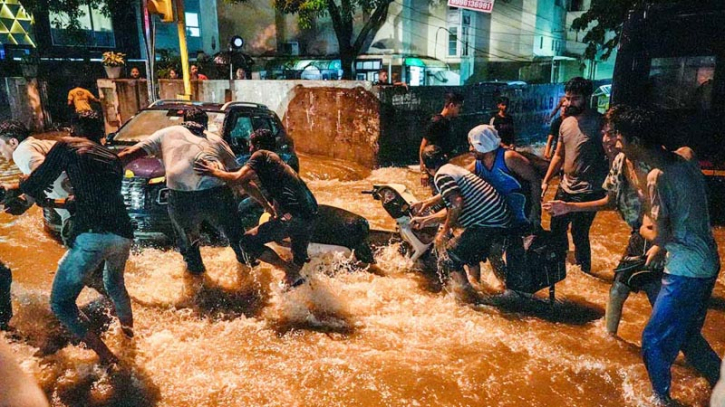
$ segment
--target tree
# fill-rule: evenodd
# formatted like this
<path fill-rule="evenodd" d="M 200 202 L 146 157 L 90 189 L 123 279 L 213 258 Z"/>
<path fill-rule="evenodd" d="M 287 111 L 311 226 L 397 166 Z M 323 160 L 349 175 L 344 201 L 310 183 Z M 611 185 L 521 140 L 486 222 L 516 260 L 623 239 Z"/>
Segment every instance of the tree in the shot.
<path fill-rule="evenodd" d="M 601 50 L 601 59 L 606 60 L 616 48 L 618 44 L 623 24 L 630 10 L 649 4 L 660 3 L 673 3 L 679 0 L 592 0 L 589 10 L 573 21 L 571 28 L 577 31 L 583 31 L 588 30 L 582 41 L 588 45 L 582 57 L 589 59 L 595 59 Z M 615 36 L 611 37 L 608 34 L 613 32 Z M 589 28 L 594 23 L 594 27 Z"/>
<path fill-rule="evenodd" d="M 301 28 L 309 28 L 315 18 L 329 13 L 338 42 L 341 64 L 343 72 L 343 79 L 354 79 L 354 61 L 364 47 L 380 28 L 387 18 L 389 6 L 393 0 L 275 0 L 276 9 L 286 14 L 297 13 Z M 355 37 L 355 14 L 360 11 L 364 12 L 363 25 Z M 236 4 L 245 2 L 248 0 L 224 0 L 229 3 Z"/>
<path fill-rule="evenodd" d="M 103 0 L 99 1 L 87 0 L 20 0 L 20 2 L 26 10 L 32 14 L 52 12 L 67 16 L 67 19 L 62 22 L 68 25 L 64 28 L 77 35 L 83 31 L 80 25 L 80 19 L 83 15 L 84 8 L 80 6 L 89 4 L 99 8 L 102 13 L 107 16 L 120 12 L 127 12 L 130 8 L 126 1 L 112 0 Z"/>

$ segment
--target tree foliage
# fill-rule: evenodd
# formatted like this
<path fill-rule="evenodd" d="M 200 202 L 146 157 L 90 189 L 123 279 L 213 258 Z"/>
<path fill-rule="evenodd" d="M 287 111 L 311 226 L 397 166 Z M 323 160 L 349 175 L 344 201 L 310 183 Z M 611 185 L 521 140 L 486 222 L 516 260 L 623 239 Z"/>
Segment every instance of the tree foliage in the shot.
<path fill-rule="evenodd" d="M 82 6 L 89 5 L 95 9 L 99 10 L 104 16 L 118 15 L 125 13 L 133 12 L 137 2 L 130 0 L 20 0 L 20 2 L 27 11 L 35 15 L 39 13 L 56 13 L 68 17 L 62 21 L 51 21 L 52 24 L 61 23 L 65 25 L 63 28 L 68 30 L 69 35 L 73 35 L 79 38 L 83 38 L 83 30 L 80 24 L 80 20 L 87 8 Z"/>
<path fill-rule="evenodd" d="M 650 4 L 659 3 L 673 3 L 679 0 L 592 0 L 590 8 L 584 13 L 573 21 L 571 28 L 577 31 L 587 31 L 582 41 L 588 45 L 582 57 L 589 59 L 594 59 L 599 56 L 602 60 L 606 60 L 617 47 L 623 24 L 630 10 Z M 614 32 L 614 36 L 609 35 Z"/>
<path fill-rule="evenodd" d="M 354 75 L 354 60 L 366 44 L 371 40 L 387 18 L 389 6 L 393 0 L 275 0 L 274 4 L 276 9 L 286 14 L 296 14 L 301 28 L 309 28 L 316 18 L 329 14 L 338 41 L 340 56 L 344 78 L 351 79 Z M 365 16 L 356 35 L 355 16 L 360 12 Z M 244 3 L 248 0 L 224 0 L 228 3 L 235 4 Z"/>

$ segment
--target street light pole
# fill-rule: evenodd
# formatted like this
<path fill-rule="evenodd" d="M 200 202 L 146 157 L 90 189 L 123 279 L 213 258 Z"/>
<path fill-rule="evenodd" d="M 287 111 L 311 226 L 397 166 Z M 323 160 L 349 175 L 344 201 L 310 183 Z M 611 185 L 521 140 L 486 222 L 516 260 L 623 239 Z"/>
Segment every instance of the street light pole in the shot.
<path fill-rule="evenodd" d="M 184 0 L 177 0 L 175 1 L 177 13 L 177 28 L 179 39 L 179 44 L 182 67 L 184 86 L 184 95 L 177 95 L 184 100 L 191 100 L 191 89 L 189 65 L 188 51 L 186 38 L 184 6 Z"/>

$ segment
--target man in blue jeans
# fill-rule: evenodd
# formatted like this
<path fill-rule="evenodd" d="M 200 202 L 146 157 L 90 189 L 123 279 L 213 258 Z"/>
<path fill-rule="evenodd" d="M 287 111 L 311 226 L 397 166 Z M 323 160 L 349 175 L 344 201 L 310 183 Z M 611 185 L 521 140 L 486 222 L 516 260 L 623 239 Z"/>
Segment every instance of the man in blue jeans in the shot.
<path fill-rule="evenodd" d="M 711 228 L 706 196 L 704 178 L 690 149 L 685 147 L 673 153 L 664 150 L 654 131 L 643 132 L 639 135 L 615 128 L 617 140 L 615 145 L 631 160 L 644 162 L 652 168 L 647 177 L 646 213 L 651 222 L 645 222 L 639 233 L 654 244 L 647 254 L 647 265 L 655 265 L 664 261 L 664 274 L 660 291 L 655 301 L 650 319 L 643 333 L 642 350 L 644 361 L 656 398 L 663 403 L 670 403 L 671 375 L 670 369 L 679 352 L 683 351 L 687 361 L 714 386 L 719 377 L 720 359 L 701 334 L 707 311 L 707 307 L 720 267 L 719 256 Z"/>
<path fill-rule="evenodd" d="M 61 322 L 99 355 L 101 362 L 105 364 L 117 362 L 117 358 L 97 335 L 88 329 L 88 319 L 77 307 L 76 300 L 84 286 L 84 279 L 103 262 L 107 263 L 103 272 L 104 286 L 113 303 L 123 331 L 128 336 L 133 336 L 133 320 L 130 299 L 124 284 L 124 270 L 133 240 L 133 228 L 125 207 L 121 190 L 121 184 L 124 172 L 121 162 L 114 153 L 99 144 L 103 131 L 103 124 L 96 112 L 84 112 L 74 119 L 72 137 L 66 137 L 57 142 L 49 152 L 44 162 L 19 185 L 19 190 L 39 201 L 45 199 L 45 191 L 64 170 L 74 188 L 73 212 L 74 216 L 69 243 L 69 249 L 60 261 L 51 292 L 51 308 Z"/>

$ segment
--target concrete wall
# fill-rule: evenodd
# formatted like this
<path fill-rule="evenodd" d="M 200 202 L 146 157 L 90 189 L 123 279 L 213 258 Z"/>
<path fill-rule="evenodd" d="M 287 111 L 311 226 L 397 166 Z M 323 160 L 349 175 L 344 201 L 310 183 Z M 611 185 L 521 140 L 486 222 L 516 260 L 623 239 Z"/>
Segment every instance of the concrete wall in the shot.
<path fill-rule="evenodd" d="M 6 101 L 9 110 L 2 113 L 0 117 L 4 118 L 17 120 L 25 124 L 30 130 L 38 132 L 43 131 L 50 122 L 50 117 L 44 106 L 45 106 L 47 99 L 45 83 L 34 78 L 10 77 L 8 78 L 0 78 L 0 86 L 4 95 L 0 97 L 0 101 Z M 0 107 L 5 108 L 1 104 Z"/>
<path fill-rule="evenodd" d="M 104 119 L 106 133 L 114 132 L 141 109 L 149 105 L 146 80 L 120 79 L 98 79 L 97 83 Z"/>
<path fill-rule="evenodd" d="M 371 168 L 382 166 L 415 163 L 418 147 L 430 117 L 442 110 L 445 92 L 455 91 L 464 95 L 466 99 L 463 115 L 453 122 L 453 131 L 460 153 L 467 150 L 466 134 L 472 127 L 487 122 L 496 110 L 496 98 L 503 94 L 511 99 L 510 109 L 516 123 L 517 144 L 545 141 L 549 128 L 546 119 L 563 92 L 563 85 L 535 85 L 517 89 L 498 89 L 489 86 L 433 87 L 388 87 L 382 88 L 372 87 L 370 82 L 348 81 L 273 81 L 243 80 L 234 82 L 236 100 L 263 104 L 274 110 L 283 121 L 288 133 L 294 140 L 298 151 L 353 161 Z M 229 81 L 209 80 L 194 83 L 194 100 L 222 102 L 219 98 Z M 182 81 L 160 81 L 162 97 L 174 97 Z"/>

